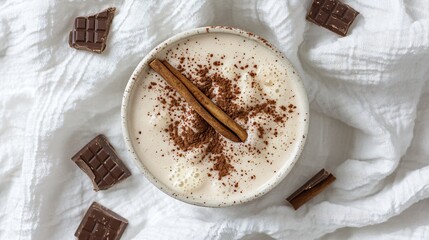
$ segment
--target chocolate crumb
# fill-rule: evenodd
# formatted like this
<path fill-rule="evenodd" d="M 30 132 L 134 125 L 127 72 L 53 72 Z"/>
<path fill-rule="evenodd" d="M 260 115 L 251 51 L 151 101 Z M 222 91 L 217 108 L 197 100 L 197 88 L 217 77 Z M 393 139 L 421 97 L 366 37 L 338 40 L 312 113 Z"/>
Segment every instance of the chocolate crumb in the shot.
<path fill-rule="evenodd" d="M 260 126 L 259 126 L 257 130 L 258 130 L 258 136 L 259 138 L 263 138 L 264 132 L 264 128 Z"/>

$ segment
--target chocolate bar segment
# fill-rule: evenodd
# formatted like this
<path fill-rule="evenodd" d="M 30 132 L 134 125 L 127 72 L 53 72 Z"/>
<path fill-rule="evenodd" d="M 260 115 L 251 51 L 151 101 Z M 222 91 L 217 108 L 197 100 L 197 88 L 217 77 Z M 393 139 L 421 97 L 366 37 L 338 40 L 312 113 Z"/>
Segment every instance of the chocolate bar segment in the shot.
<path fill-rule="evenodd" d="M 69 45 L 74 48 L 79 49 L 90 51 L 98 53 L 102 53 L 106 47 L 107 37 L 109 33 L 110 26 L 115 12 L 115 8 L 109 8 L 93 16 L 85 17 L 78 17 L 75 19 L 74 26 L 73 30 L 69 34 Z"/>
<path fill-rule="evenodd" d="M 80 240 L 106 240 L 104 239 L 115 240 L 120 239 L 128 224 L 127 220 L 114 212 L 99 204 L 95 202 L 93 202 L 87 211 L 82 220 L 78 228 L 75 233 L 75 236 Z"/>
<path fill-rule="evenodd" d="M 331 174 L 324 169 L 322 169 L 314 176 L 303 185 L 286 199 L 294 208 L 295 210 L 313 198 L 327 188 L 336 178 Z"/>
<path fill-rule="evenodd" d="M 358 12 L 348 5 L 341 2 L 337 0 L 314 0 L 312 4 L 309 12 L 306 19 L 316 24 L 325 28 L 342 36 L 346 36 L 350 26 L 351 26 L 359 12 Z"/>
<path fill-rule="evenodd" d="M 92 140 L 71 158 L 92 180 L 95 191 L 107 189 L 119 182 L 129 177 L 131 174 L 127 167 L 123 163 L 105 136 L 100 134 Z"/>

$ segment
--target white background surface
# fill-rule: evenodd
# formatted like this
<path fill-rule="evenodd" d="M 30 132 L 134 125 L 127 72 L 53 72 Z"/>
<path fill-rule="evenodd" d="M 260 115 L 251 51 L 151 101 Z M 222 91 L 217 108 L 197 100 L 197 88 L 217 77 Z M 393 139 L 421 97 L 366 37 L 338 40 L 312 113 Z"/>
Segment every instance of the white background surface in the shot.
<path fill-rule="evenodd" d="M 424 239 L 429 239 L 429 219 L 425 216 L 429 206 L 429 88 L 429 2 L 425 0 L 350 0 L 346 1 L 361 13 L 347 37 L 342 38 L 305 20 L 310 0 L 256 1 L 99 1 L 25 1 L 3 0 L 0 6 L 0 239 L 71 239 L 85 211 L 93 201 L 97 201 L 128 219 L 130 224 L 121 239 Z M 120 109 L 122 94 L 128 79 L 138 62 L 157 44 L 176 33 L 204 25 L 228 25 L 254 32 L 268 39 L 288 57 L 301 75 L 307 89 L 312 113 L 306 149 L 293 171 L 280 185 L 264 197 L 245 205 L 221 209 L 211 209 L 191 206 L 168 197 L 154 187 L 141 175 L 125 149 L 120 126 Z M 132 177 L 109 190 L 95 193 L 86 175 L 69 159 L 77 150 L 98 133 L 105 133 L 133 173 Z M 66 42 L 74 17 L 92 14 L 111 6 L 117 7 L 106 51 L 101 55 L 71 49 Z M 286 205 L 284 198 L 307 179 L 323 167 L 333 171 L 338 178 L 331 188 L 297 211 Z"/>

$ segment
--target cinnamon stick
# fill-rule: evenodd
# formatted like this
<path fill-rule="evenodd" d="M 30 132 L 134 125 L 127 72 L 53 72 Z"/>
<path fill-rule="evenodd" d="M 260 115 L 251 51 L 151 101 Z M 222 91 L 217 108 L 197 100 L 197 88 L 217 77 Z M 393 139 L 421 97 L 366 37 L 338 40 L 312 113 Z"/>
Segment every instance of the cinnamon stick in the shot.
<path fill-rule="evenodd" d="M 227 128 L 220 122 L 215 118 L 203 107 L 186 87 L 159 59 L 155 59 L 148 65 L 159 74 L 181 95 L 202 118 L 218 132 L 225 137 L 232 141 L 237 142 L 241 142 L 240 138 L 235 135 L 232 131 Z"/>
<path fill-rule="evenodd" d="M 295 210 L 313 198 L 327 188 L 330 184 L 337 179 L 331 174 L 324 169 L 322 169 L 314 176 L 303 185 L 286 199 L 294 208 Z"/>
<path fill-rule="evenodd" d="M 182 82 L 205 109 L 213 115 L 217 119 L 232 131 L 240 138 L 242 142 L 245 142 L 248 136 L 246 131 L 230 117 L 220 108 L 216 105 L 196 86 L 176 69 L 172 66 L 165 60 L 163 60 L 162 63 Z"/>

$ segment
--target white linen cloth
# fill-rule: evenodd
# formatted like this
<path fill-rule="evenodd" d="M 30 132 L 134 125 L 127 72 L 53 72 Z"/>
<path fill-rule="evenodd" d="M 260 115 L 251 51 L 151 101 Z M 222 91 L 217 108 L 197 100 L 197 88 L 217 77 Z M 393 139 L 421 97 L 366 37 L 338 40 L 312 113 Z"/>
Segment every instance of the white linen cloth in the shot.
<path fill-rule="evenodd" d="M 0 239 L 71 239 L 85 211 L 94 200 L 130 220 L 122 239 L 409 239 L 429 239 L 429 220 L 426 216 L 429 203 L 429 174 L 429 0 L 344 0 L 360 12 L 347 37 L 340 37 L 305 20 L 311 0 L 231 1 L 202 0 L 172 1 L 58 1 L 52 0 L 26 1 L 2 0 L 0 7 Z M 290 175 L 276 188 L 265 196 L 247 204 L 221 209 L 195 207 L 170 198 L 149 183 L 140 172 L 126 151 L 121 131 L 120 115 L 121 99 L 127 80 L 138 63 L 148 52 L 163 40 L 185 30 L 206 25 L 226 25 L 245 29 L 268 39 L 289 58 L 300 74 L 307 90 L 311 109 L 311 118 L 307 143 L 303 154 Z M 97 133 L 105 133 L 133 173 L 131 178 L 106 191 L 94 192 L 88 178 L 69 158 Z M 93 14 L 110 6 L 117 7 L 106 51 L 100 55 L 69 48 L 67 41 L 74 17 Z M 323 167 L 332 171 L 338 179 L 329 189 L 296 211 L 285 204 L 285 197 Z"/>

